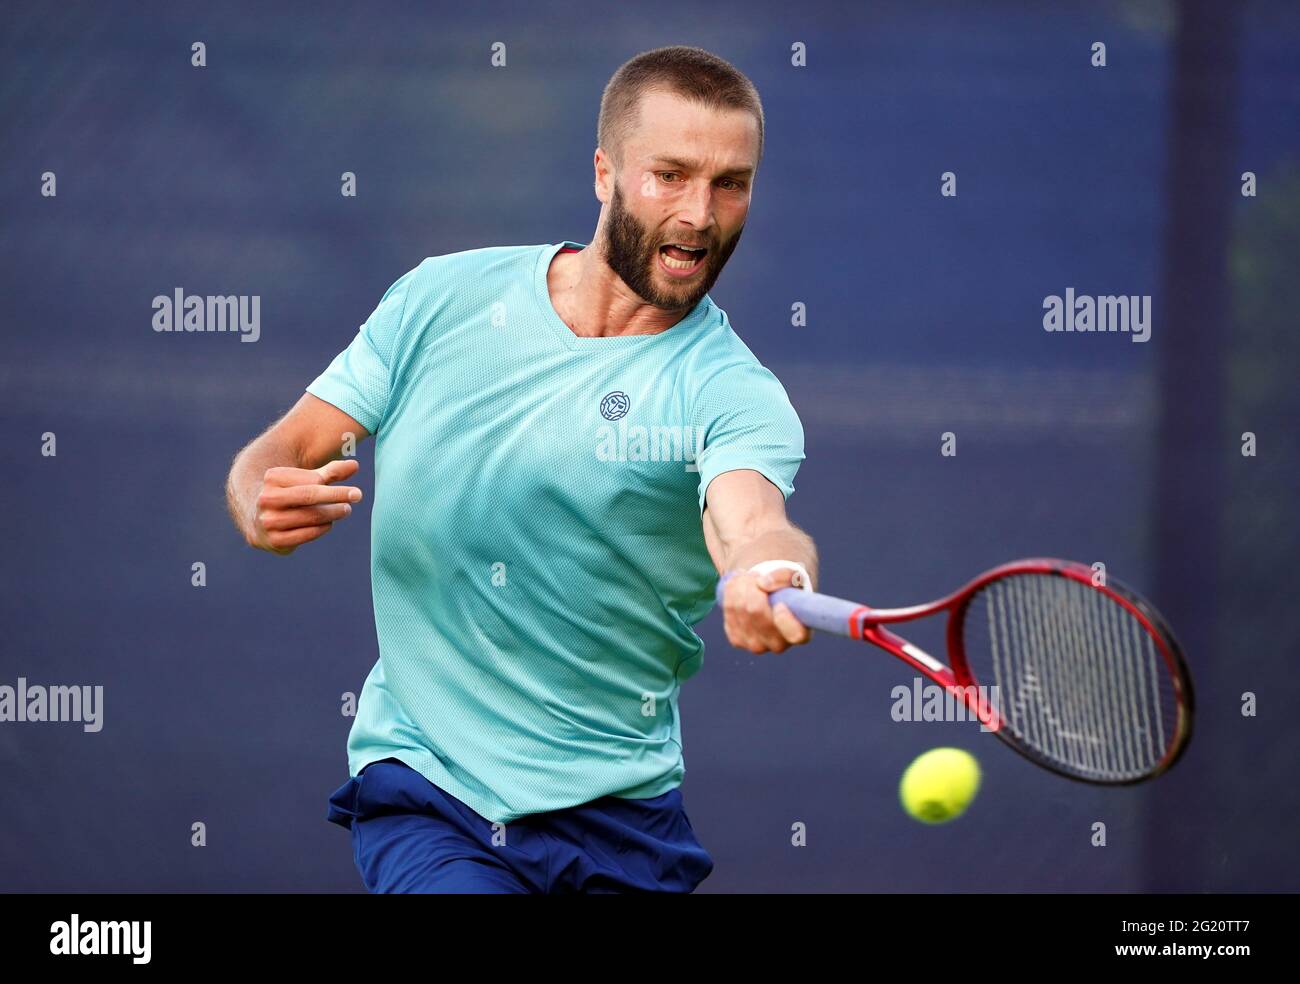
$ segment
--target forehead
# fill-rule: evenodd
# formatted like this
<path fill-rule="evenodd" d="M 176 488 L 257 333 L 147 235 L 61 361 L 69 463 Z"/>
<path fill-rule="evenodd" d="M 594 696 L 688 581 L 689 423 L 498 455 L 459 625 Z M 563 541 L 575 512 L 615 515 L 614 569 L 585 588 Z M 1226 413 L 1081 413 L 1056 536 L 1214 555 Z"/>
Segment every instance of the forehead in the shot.
<path fill-rule="evenodd" d="M 709 160 L 733 169 L 756 167 L 759 142 L 758 121 L 752 113 L 742 109 L 709 107 L 673 93 L 650 89 L 639 98 L 634 124 L 625 141 L 625 150 L 633 159 L 662 155 Z"/>

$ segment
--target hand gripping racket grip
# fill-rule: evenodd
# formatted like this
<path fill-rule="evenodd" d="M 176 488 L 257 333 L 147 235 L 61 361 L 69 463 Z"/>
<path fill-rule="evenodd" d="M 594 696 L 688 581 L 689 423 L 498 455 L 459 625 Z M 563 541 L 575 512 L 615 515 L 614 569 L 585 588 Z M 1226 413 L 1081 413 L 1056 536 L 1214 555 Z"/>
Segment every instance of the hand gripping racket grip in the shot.
<path fill-rule="evenodd" d="M 801 623 L 811 628 L 843 636 L 851 636 L 854 612 L 861 614 L 862 605 L 831 596 L 794 588 L 784 588 L 769 594 L 769 601 L 773 604 L 784 603 Z M 718 604 L 722 603 L 725 585 L 734 574 L 726 574 L 718 583 L 716 594 Z"/>

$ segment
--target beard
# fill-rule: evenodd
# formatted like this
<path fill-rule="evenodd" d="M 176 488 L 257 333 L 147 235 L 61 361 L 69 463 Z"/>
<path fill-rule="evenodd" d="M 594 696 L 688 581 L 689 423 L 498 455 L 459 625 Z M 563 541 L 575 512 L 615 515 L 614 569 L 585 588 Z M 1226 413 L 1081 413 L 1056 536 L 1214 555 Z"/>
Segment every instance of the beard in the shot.
<path fill-rule="evenodd" d="M 629 211 L 618 187 L 615 182 L 604 245 L 604 260 L 634 293 L 647 303 L 667 310 L 692 309 L 713 286 L 741 238 L 743 225 L 722 248 L 714 241 L 707 242 L 708 251 L 696 276 L 679 284 L 660 286 L 657 280 L 659 247 L 671 241 L 662 239 L 648 229 Z"/>

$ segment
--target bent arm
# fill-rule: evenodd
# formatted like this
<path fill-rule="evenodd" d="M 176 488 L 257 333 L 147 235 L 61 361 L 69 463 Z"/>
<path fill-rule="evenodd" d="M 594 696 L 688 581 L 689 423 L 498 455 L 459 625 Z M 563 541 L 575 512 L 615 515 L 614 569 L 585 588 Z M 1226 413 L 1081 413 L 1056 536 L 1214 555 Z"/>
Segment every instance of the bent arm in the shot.
<path fill-rule="evenodd" d="M 332 521 L 350 514 L 350 504 L 361 499 L 360 489 L 329 484 L 354 474 L 358 466 L 354 460 L 337 461 L 349 434 L 359 441 L 369 434 L 353 417 L 308 392 L 280 419 L 238 453 L 229 472 L 226 485 L 227 505 L 234 523 L 251 546 L 286 554 L 299 544 L 327 532 Z"/>

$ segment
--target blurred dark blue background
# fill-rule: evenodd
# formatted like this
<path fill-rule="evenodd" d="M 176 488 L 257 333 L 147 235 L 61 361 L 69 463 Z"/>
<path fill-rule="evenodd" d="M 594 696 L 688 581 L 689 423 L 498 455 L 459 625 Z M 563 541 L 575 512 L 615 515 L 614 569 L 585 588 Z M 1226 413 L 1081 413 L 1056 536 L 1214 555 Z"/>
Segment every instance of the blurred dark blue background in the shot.
<path fill-rule="evenodd" d="M 893 658 L 832 638 L 777 658 L 727 648 L 715 616 L 700 625 L 710 652 L 683 694 L 687 811 L 718 866 L 702 890 L 1297 890 L 1295 660 L 1300 654 L 1300 609 L 1295 604 L 1298 349 L 1293 313 L 1300 241 L 1300 13 L 1291 3 L 1132 3 L 655 4 L 644 8 L 499 4 L 6 4 L 0 46 L 0 411 L 11 451 L 0 512 L 0 683 L 103 684 L 106 726 L 0 723 L 0 890 L 360 890 L 346 832 L 324 821 L 326 796 L 346 778 L 341 694 L 357 691 L 377 655 L 370 607 L 367 523 L 351 522 L 287 560 L 249 551 L 224 516 L 223 481 L 233 453 L 291 404 L 352 335 L 390 283 L 426 256 L 489 245 L 589 240 L 597 214 L 591 166 L 600 89 L 623 60 L 659 44 L 698 43 L 750 74 L 766 102 L 768 143 L 744 240 L 712 294 L 755 353 L 785 381 L 809 439 L 790 512 L 821 544 L 824 589 L 887 606 L 928 600 L 1001 561 L 1033 554 L 1096 561 L 1151 596 L 1178 629 L 1198 687 L 1198 729 L 1184 762 L 1147 788 L 1093 789 L 1038 771 L 968 725 L 892 722 L 890 688 L 911 678 Z M 959 822 L 926 829 L 900 812 L 896 781 L 914 755 L 941 743 L 970 748 L 986 768 L 982 796 Z M 1042 298 L 1065 291 L 1153 295 L 1153 340 L 1043 332 Z M 262 338 L 153 332 L 151 299 L 174 291 L 261 296 Z M 957 458 L 939 456 L 941 432 L 958 433 Z M 358 197 L 339 196 L 342 172 L 357 173 Z M 958 197 L 939 196 L 942 172 L 956 172 Z M 1240 196 L 1241 172 L 1258 175 L 1258 197 Z M 208 824 L 208 847 L 189 846 L 194 821 Z M 793 823 L 808 824 L 808 847 L 789 846 Z M 808 44 L 807 68 L 789 65 L 793 43 Z M 193 42 L 207 44 L 207 68 L 190 67 Z M 1107 44 L 1107 67 L 1089 65 L 1093 41 Z M 208 587 L 190 586 L 192 563 L 207 564 Z M 1238 452 L 1245 430 L 1258 435 L 1257 457 Z M 807 304 L 809 325 L 790 327 L 793 303 Z M 57 458 L 40 456 L 43 433 L 57 434 Z M 1090 845 L 1094 822 L 1107 823 L 1108 847 Z M 39 194 L 45 171 L 57 174 L 57 198 Z M 1241 715 L 1242 693 L 1258 695 L 1258 716 Z M 506 67 L 490 66 L 492 43 L 507 45 Z"/>

